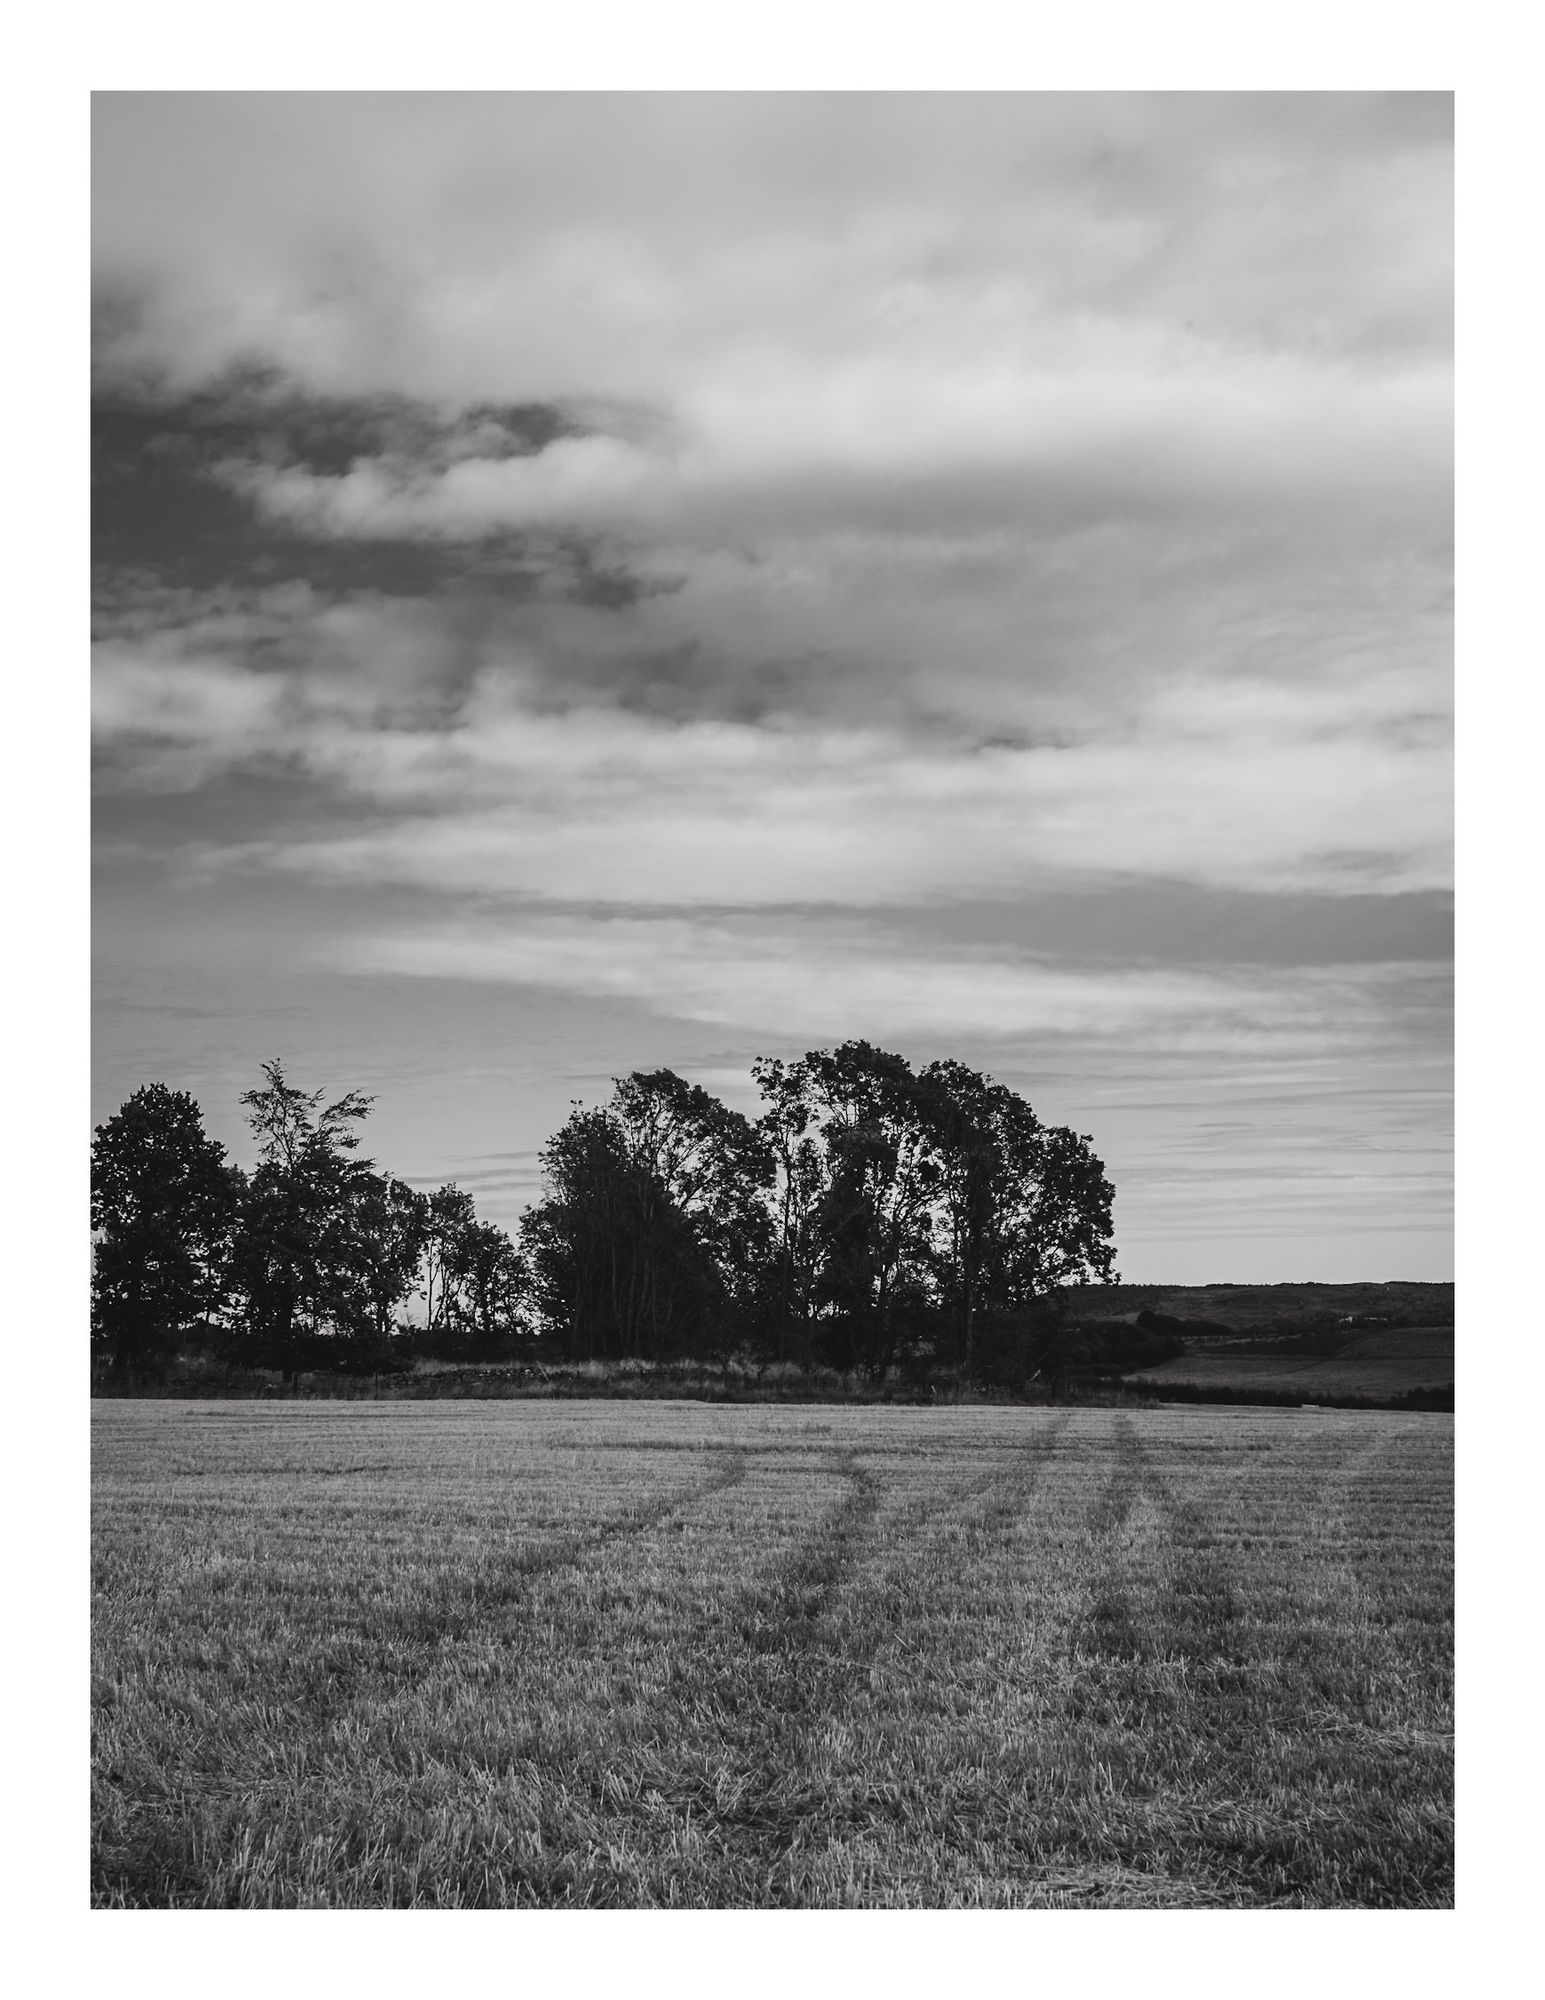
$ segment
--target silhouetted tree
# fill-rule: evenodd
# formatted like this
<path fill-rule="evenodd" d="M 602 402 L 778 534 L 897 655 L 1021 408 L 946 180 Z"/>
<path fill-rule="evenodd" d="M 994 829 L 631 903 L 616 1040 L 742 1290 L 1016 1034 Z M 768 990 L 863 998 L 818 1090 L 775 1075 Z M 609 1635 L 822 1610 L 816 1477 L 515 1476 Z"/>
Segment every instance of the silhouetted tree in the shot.
<path fill-rule="evenodd" d="M 115 1115 L 95 1130 L 91 1169 L 91 1222 L 94 1235 L 91 1322 L 92 1339 L 109 1352 L 116 1367 L 131 1373 L 174 1351 L 190 1329 L 219 1315 L 225 1302 L 231 1242 L 241 1185 L 240 1172 L 227 1162 L 224 1148 L 204 1133 L 201 1110 L 192 1096 L 155 1082 L 134 1092 Z"/>
<path fill-rule="evenodd" d="M 479 1359 L 491 1358 L 522 1330 L 522 1311 L 529 1289 L 529 1276 L 525 1260 L 505 1232 L 490 1222 L 472 1222 L 460 1235 L 453 1274 L 455 1315 L 467 1336 L 472 1357 Z"/>
<path fill-rule="evenodd" d="M 333 1100 L 290 1084 L 279 1061 L 263 1065 L 264 1085 L 241 1096 L 261 1157 L 244 1178 L 204 1134 L 194 1100 L 157 1084 L 137 1093 L 96 1135 L 93 1148 L 93 1334 L 125 1367 L 171 1349 L 192 1324 L 233 1318 L 243 1356 L 282 1367 L 377 1366 L 390 1355 L 398 1308 L 420 1286 L 431 1340 L 458 1354 L 492 1355 L 537 1324 L 544 1339 L 582 1358 L 728 1354 L 736 1347 L 903 1372 L 920 1385 L 940 1358 L 984 1380 L 1018 1381 L 1039 1357 L 1053 1372 L 1081 1367 L 1080 1334 L 1055 1323 L 1062 1289 L 1112 1277 L 1111 1186 L 1087 1136 L 1044 1124 L 1016 1092 L 953 1059 L 915 1071 L 905 1058 L 858 1039 L 790 1061 L 764 1058 L 752 1066 L 766 1108 L 754 1123 L 667 1068 L 618 1078 L 607 1106 L 575 1109 L 542 1154 L 543 1198 L 524 1215 L 520 1249 L 452 1183 L 424 1196 L 359 1156 L 359 1129 L 372 1100 L 353 1091 Z"/>
<path fill-rule="evenodd" d="M 772 1178 L 772 1163 L 764 1139 L 748 1119 L 667 1068 L 648 1073 L 636 1072 L 615 1084 L 612 1108 L 632 1166 L 664 1194 L 665 1207 L 651 1206 L 652 1219 L 667 1218 L 667 1240 L 684 1224 L 693 1243 L 710 1265 L 720 1294 L 719 1319 L 710 1332 L 710 1344 L 722 1344 L 743 1328 L 755 1308 L 759 1279 L 771 1246 L 771 1227 L 765 1195 Z"/>
<path fill-rule="evenodd" d="M 813 1051 L 792 1065 L 762 1065 L 758 1080 L 773 1091 L 772 1118 L 783 1157 L 779 1194 L 799 1215 L 811 1306 L 838 1322 L 822 1330 L 826 1353 L 841 1366 L 856 1358 L 880 1373 L 894 1360 L 898 1342 L 927 1308 L 933 1261 L 933 1204 L 940 1180 L 923 1094 L 907 1060 L 862 1041 L 850 1041 L 831 1051 Z M 811 1131 L 819 1136 L 824 1172 L 802 1150 Z M 791 1190 L 790 1167 L 798 1177 Z"/>
<path fill-rule="evenodd" d="M 328 1104 L 323 1091 L 305 1092 L 289 1083 L 278 1060 L 262 1065 L 267 1087 L 243 1093 L 241 1100 L 260 1146 L 260 1162 L 247 1183 L 236 1250 L 236 1269 L 244 1296 L 247 1357 L 281 1368 L 289 1380 L 303 1367 L 344 1361 L 350 1357 L 322 1342 L 363 1342 L 375 1326 L 377 1286 L 365 1248 L 363 1218 L 381 1185 L 369 1162 L 355 1157 L 360 1140 L 355 1127 L 368 1115 L 371 1099 L 353 1091 Z M 402 1269 L 381 1281 L 392 1291 Z M 392 1302 L 411 1289 L 411 1276 Z"/>
<path fill-rule="evenodd" d="M 748 1120 L 667 1069 L 617 1080 L 609 1107 L 576 1110 L 542 1154 L 545 1198 L 525 1215 L 522 1232 L 543 1317 L 551 1332 L 584 1358 L 722 1351 L 751 1311 L 770 1239 L 770 1222 L 763 1194 L 772 1172 L 765 1145 Z"/>
<path fill-rule="evenodd" d="M 977 1329 L 984 1315 L 992 1320 L 995 1372 L 1023 1370 L 1040 1352 L 1053 1359 L 1064 1346 L 1050 1303 L 1064 1286 L 1109 1280 L 1113 1264 L 1111 1186 L 1087 1139 L 1064 1127 L 1046 1127 L 1017 1093 L 954 1060 L 930 1064 L 920 1077 L 930 1100 L 942 1177 L 940 1303 L 947 1319 L 951 1347 L 968 1376 L 978 1369 Z"/>
<path fill-rule="evenodd" d="M 915 1073 L 905 1059 L 860 1040 L 789 1063 L 766 1058 L 753 1068 L 768 1108 L 759 1126 L 775 1162 L 774 1258 L 779 1304 L 789 1325 L 815 1326 L 828 1357 L 844 1366 L 856 1359 L 883 1371 L 906 1349 L 912 1368 L 940 1349 L 969 1375 L 977 1368 L 977 1330 L 982 1313 L 992 1314 L 999 1348 L 1007 1314 L 1024 1327 L 1043 1324 L 1047 1299 L 1063 1285 L 1106 1279 L 1111 1271 L 1111 1187 L 1085 1139 L 1064 1128 L 1047 1128 L 1015 1092 L 956 1061 L 938 1061 Z"/>
<path fill-rule="evenodd" d="M 396 1332 L 398 1308 L 414 1293 L 419 1277 L 427 1230 L 428 1200 L 410 1186 L 389 1174 L 357 1169 L 352 1178 L 352 1257 L 356 1297 L 345 1313 L 346 1323 L 353 1329 L 363 1328 L 377 1348 L 384 1345 Z"/>
<path fill-rule="evenodd" d="M 425 1209 L 423 1265 L 426 1330 L 432 1342 L 460 1327 L 461 1321 L 457 1277 L 463 1260 L 463 1245 L 467 1232 L 476 1225 L 475 1206 L 472 1197 L 453 1184 L 446 1184 L 428 1196 Z"/>
<path fill-rule="evenodd" d="M 827 1154 L 817 1137 L 817 1114 L 812 1080 L 804 1063 L 788 1063 L 776 1058 L 757 1058 L 751 1071 L 767 1107 L 756 1126 L 772 1165 L 771 1244 L 764 1270 L 766 1320 L 776 1358 L 809 1360 L 820 1267 L 816 1225 L 829 1185 Z"/>
<path fill-rule="evenodd" d="M 524 1214 L 521 1236 L 533 1274 L 535 1298 L 548 1338 L 576 1358 L 590 1360 L 638 1353 L 646 1331 L 656 1339 L 670 1325 L 676 1303 L 674 1286 L 660 1283 L 658 1243 L 652 1272 L 648 1252 L 652 1212 L 665 1208 L 665 1193 L 631 1162 L 622 1130 L 611 1111 L 577 1106 L 540 1155 L 545 1187 L 542 1200 Z"/>

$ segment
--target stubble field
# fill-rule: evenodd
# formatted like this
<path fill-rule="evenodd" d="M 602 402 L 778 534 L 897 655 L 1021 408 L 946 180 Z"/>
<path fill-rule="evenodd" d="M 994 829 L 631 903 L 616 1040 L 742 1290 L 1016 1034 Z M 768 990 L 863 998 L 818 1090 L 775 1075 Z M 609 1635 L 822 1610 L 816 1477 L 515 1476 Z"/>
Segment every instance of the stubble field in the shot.
<path fill-rule="evenodd" d="M 99 1905 L 1448 1905 L 1452 1900 L 1452 1418 L 1363 1412 L 719 1407 L 674 1403 L 214 1404 L 126 1401 L 93 1405 L 93 1902 Z"/>

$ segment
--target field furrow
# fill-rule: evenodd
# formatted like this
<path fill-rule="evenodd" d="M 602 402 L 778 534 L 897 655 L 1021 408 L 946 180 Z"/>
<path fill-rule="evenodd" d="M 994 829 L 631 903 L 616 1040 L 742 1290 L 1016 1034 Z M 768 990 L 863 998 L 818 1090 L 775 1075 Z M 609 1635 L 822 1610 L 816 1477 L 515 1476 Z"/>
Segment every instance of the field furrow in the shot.
<path fill-rule="evenodd" d="M 501 1403 L 462 1405 L 97 1405 L 94 1460 L 94 1900 L 100 1904 L 785 1906 L 1427 1904 L 1452 1898 L 1452 1420 L 1443 1416 L 1227 1411 L 810 1409 Z"/>

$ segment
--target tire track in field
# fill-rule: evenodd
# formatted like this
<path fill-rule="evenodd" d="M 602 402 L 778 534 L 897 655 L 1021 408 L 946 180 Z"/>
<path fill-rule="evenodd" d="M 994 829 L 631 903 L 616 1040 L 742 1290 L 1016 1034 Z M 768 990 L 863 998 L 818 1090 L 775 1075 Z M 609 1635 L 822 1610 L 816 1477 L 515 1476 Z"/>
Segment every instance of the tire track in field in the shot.
<path fill-rule="evenodd" d="M 743 1585 L 721 1617 L 692 1631 L 674 1651 L 657 1699 L 657 1741 L 722 1746 L 754 1738 L 770 1718 L 816 1713 L 826 1705 L 834 1675 L 841 1675 L 846 1661 L 832 1643 L 831 1620 L 834 1606 L 872 1540 L 881 1497 L 881 1483 L 852 1450 L 819 1453 L 843 1484 L 842 1492 L 792 1550 L 761 1580 Z M 687 1782 L 678 1795 L 699 1811 L 705 1803 Z"/>
<path fill-rule="evenodd" d="M 1327 1564 L 1330 1594 L 1298 1628 L 1295 1673 L 1284 1682 L 1252 1633 L 1192 1676 L 1192 1687 L 1212 1736 L 1211 1801 L 1192 1837 L 1234 1899 L 1315 1905 L 1345 1904 L 1356 1881 L 1359 1907 L 1451 1905 L 1453 1893 L 1452 1777 L 1445 1801 L 1445 1745 L 1402 1739 L 1390 1745 L 1377 1735 L 1378 1688 L 1406 1675 L 1428 1690 L 1437 1684 L 1421 1657 L 1423 1635 L 1403 1622 L 1396 1606 L 1413 1548 L 1405 1521 L 1381 1556 L 1361 1542 L 1359 1505 L 1386 1481 L 1393 1431 L 1377 1417 L 1365 1426 L 1337 1419 L 1335 1452 L 1317 1470 L 1309 1514 L 1333 1522 L 1340 1553 Z M 1319 1774 L 1318 1798 L 1299 1777 L 1300 1803 L 1265 1814 L 1230 1835 L 1223 1830 L 1246 1783 L 1259 1784 L 1259 1747 L 1264 1728 L 1295 1748 L 1289 1757 Z M 1420 1712 L 1415 1694 L 1403 1691 L 1397 1706 L 1404 1717 Z M 1345 1802 L 1349 1786 L 1359 1801 L 1351 1812 Z"/>
<path fill-rule="evenodd" d="M 833 1732 L 843 1730 L 855 1696 L 869 1685 L 871 1667 L 882 1648 L 900 1636 L 910 1604 L 907 1596 L 876 1578 L 864 1593 L 869 1611 L 845 1642 L 834 1632 L 816 1698 L 784 1714 L 775 1740 L 763 1754 L 758 1776 L 719 1817 L 717 1837 L 738 1854 L 759 1882 L 759 1902 L 767 1906 L 795 1905 L 808 1900 L 798 1881 L 812 1859 L 845 1835 L 874 1833 L 878 1826 L 907 1818 L 909 1808 L 893 1787 L 874 1784 L 867 1772 L 833 1753 Z M 1068 1427 L 1069 1417 L 1062 1413 L 1036 1434 L 1029 1448 L 1005 1469 L 1001 1464 L 941 1496 L 920 1495 L 896 1522 L 901 1533 L 936 1518 L 934 1541 L 965 1512 L 963 1544 L 955 1566 L 957 1578 L 966 1579 L 985 1565 L 998 1569 L 1004 1543 L 1038 1489 Z M 913 1550 L 905 1548 L 900 1565 L 903 1579 L 918 1572 Z"/>
<path fill-rule="evenodd" d="M 1235 1581 L 1229 1566 L 1214 1553 L 1211 1521 L 1196 1501 L 1177 1495 L 1172 1482 L 1156 1469 L 1129 1416 L 1117 1415 L 1114 1431 L 1115 1462 L 1106 1486 L 1091 1512 L 1090 1530 L 1101 1556 L 1084 1621 L 1074 1627 L 1072 1649 L 1094 1659 L 1130 1663 L 1167 1657 L 1195 1660 L 1210 1658 L 1239 1607 Z"/>
<path fill-rule="evenodd" d="M 864 1689 L 875 1655 L 903 1631 L 913 1604 L 903 1586 L 918 1570 L 910 1538 L 921 1528 L 932 1546 L 970 1510 L 958 1571 L 992 1561 L 1034 1492 L 1069 1420 L 1060 1414 L 1007 1466 L 1001 1456 L 976 1478 L 920 1493 L 886 1520 L 885 1543 L 895 1558 L 858 1593 L 862 1612 L 853 1616 L 854 1581 L 871 1565 L 885 1489 L 865 1450 L 820 1452 L 842 1490 L 767 1580 L 745 1584 L 724 1613 L 693 1618 L 671 1656 L 666 1677 L 630 1714 L 628 1733 L 600 1754 L 575 1742 L 543 1760 L 543 1792 L 574 1802 L 593 1831 L 583 1869 L 549 1880 L 540 1862 L 517 1900 L 631 1904 L 669 1901 L 676 1838 L 699 1839 L 731 1869 L 738 1904 L 769 1906 L 798 1902 L 797 1872 L 831 1842 L 898 1816 L 903 1805 L 845 1757 L 837 1767 L 841 1793 L 835 1797 L 823 1776 L 831 1757 L 822 1739 Z M 752 1452 L 737 1446 L 709 1480 L 627 1510 L 588 1530 L 493 1560 L 475 1582 L 462 1577 L 405 1629 L 425 1649 L 487 1634 L 535 1577 L 595 1558 L 743 1481 Z M 515 1867 L 491 1901 L 521 1890 L 522 1867 Z M 331 1706 L 348 1691 L 335 1681 Z"/>
<path fill-rule="evenodd" d="M 583 1876 L 568 1875 L 561 1900 L 605 1907 L 666 1901 L 668 1897 L 641 1888 L 639 1873 L 621 1856 L 650 1855 L 651 1880 L 662 1868 L 661 1851 L 679 1833 L 710 1834 L 717 1850 L 729 1842 L 733 1822 L 755 1810 L 753 1802 L 777 1784 L 778 1768 L 761 1754 L 769 1742 L 798 1725 L 801 1713 L 820 1698 L 812 1668 L 831 1607 L 872 1535 L 881 1485 L 855 1452 L 827 1449 L 812 1454 L 842 1480 L 842 1492 L 762 1583 L 744 1585 L 718 1615 L 706 1606 L 671 1650 L 663 1678 L 633 1710 L 628 1738 L 598 1750 L 578 1747 L 546 1761 L 543 1778 L 571 1815 L 578 1809 L 594 1831 Z M 744 1477 L 746 1450 L 738 1450 L 734 1478 L 717 1481 L 719 1492 Z M 657 1524 L 671 1509 L 650 1509 Z"/>
<path fill-rule="evenodd" d="M 902 1593 L 873 1581 L 856 1595 L 867 1614 L 839 1622 L 836 1616 L 847 1583 L 859 1573 L 859 1554 L 873 1539 L 880 1498 L 880 1483 L 847 1453 L 840 1466 L 852 1486 L 820 1530 L 792 1557 L 770 1590 L 759 1591 L 740 1627 L 753 1652 L 803 1668 L 803 1685 L 787 1711 L 807 1716 L 831 1713 L 865 1679 L 878 1653 L 897 1632 L 907 1611 Z M 1048 1461 L 1070 1420 L 1063 1414 L 1049 1424 L 1015 1465 L 1000 1465 L 940 1495 L 924 1493 L 912 1501 L 892 1520 L 892 1535 L 910 1546 L 912 1533 L 934 1521 L 942 1531 L 964 1507 L 968 1510 L 962 1565 L 976 1564 L 997 1548 L 1041 1481 Z M 903 1570 L 916 1567 L 904 1557 Z"/>
<path fill-rule="evenodd" d="M 436 1645 L 464 1640 L 526 1599 L 532 1580 L 600 1558 L 617 1541 L 646 1535 L 671 1517 L 687 1511 L 740 1484 L 746 1476 L 747 1454 L 743 1447 L 733 1445 L 717 1453 L 721 1464 L 705 1481 L 672 1489 L 650 1502 L 631 1505 L 599 1522 L 509 1554 L 488 1556 L 471 1576 L 450 1581 L 400 1620 L 394 1629 L 418 1645 Z"/>
<path fill-rule="evenodd" d="M 901 1632 L 912 1602 L 890 1573 L 874 1577 L 856 1593 L 850 1588 L 874 1542 L 882 1482 L 850 1452 L 836 1461 L 847 1490 L 768 1583 L 743 1595 L 739 1616 L 729 1622 L 742 1644 L 727 1654 L 706 1636 L 687 1646 L 673 1663 L 655 1741 L 684 1745 L 665 1769 L 656 1761 L 644 1786 L 628 1794 L 613 1771 L 595 1780 L 591 1796 L 610 1814 L 634 1812 L 657 1833 L 662 1811 L 678 1826 L 694 1827 L 747 1888 L 740 1901 L 766 1907 L 799 1902 L 795 1872 L 839 1836 L 902 1814 L 900 1800 L 867 1784 L 865 1772 L 839 1760 L 833 1745 L 855 1696 L 868 1687 L 875 1656 Z M 931 1542 L 969 1508 L 958 1573 L 998 1561 L 1003 1542 L 1035 1493 L 1070 1421 L 1060 1413 L 1009 1468 L 1001 1464 L 961 1485 L 915 1497 L 889 1524 L 903 1579 L 918 1569 L 910 1545 L 911 1532 L 932 1521 Z M 840 1616 L 855 1594 L 860 1601 L 852 1618 Z"/>
<path fill-rule="evenodd" d="M 432 1590 L 418 1592 L 409 1606 L 379 1609 L 304 1671 L 286 1699 L 318 1721 L 353 1711 L 384 1687 L 399 1695 L 407 1683 L 434 1676 L 446 1651 L 469 1644 L 520 1645 L 526 1636 L 521 1621 L 536 1583 L 565 1570 L 593 1568 L 616 1546 L 645 1537 L 659 1526 L 742 1484 L 750 1455 L 744 1446 L 729 1443 L 712 1451 L 717 1464 L 706 1479 L 674 1487 L 650 1500 L 629 1503 L 611 1515 L 535 1544 L 486 1555 L 475 1567 L 445 1574 Z M 564 1767 L 555 1763 L 552 1775 L 561 1776 Z"/>
<path fill-rule="evenodd" d="M 736 1625 L 750 1653 L 772 1660 L 792 1660 L 812 1651 L 843 1580 L 855 1569 L 859 1553 L 872 1534 L 880 1500 L 880 1486 L 874 1475 L 851 1452 L 842 1454 L 836 1468 L 848 1489 L 815 1531 L 776 1571 L 770 1583 L 743 1597 Z"/>
<path fill-rule="evenodd" d="M 1259 1589 L 1283 1558 L 1244 1552 L 1245 1576 L 1219 1550 L 1216 1523 L 1224 1498 L 1206 1502 L 1178 1490 L 1178 1475 L 1155 1466 L 1128 1418 L 1117 1418 L 1112 1475 L 1091 1517 L 1091 1529 L 1105 1545 L 1104 1567 L 1091 1592 L 1091 1608 L 1072 1642 L 1095 1698 L 1081 1717 L 1106 1734 L 1103 1755 L 1132 1775 L 1115 1793 L 1096 1859 L 1144 1869 L 1180 1843 L 1197 1884 L 1232 1903 L 1333 1903 L 1343 1900 L 1326 1847 L 1353 1849 L 1387 1810 L 1381 1791 L 1367 1797 L 1361 1830 L 1338 1809 L 1346 1830 L 1333 1836 L 1298 1796 L 1305 1779 L 1292 1779 L 1294 1799 L 1243 1813 L 1239 1803 L 1262 1786 L 1261 1759 L 1266 1753 L 1284 1770 L 1298 1770 L 1304 1757 L 1323 1764 L 1327 1707 L 1346 1678 L 1345 1624 L 1306 1631 L 1281 1610 L 1262 1630 Z M 1349 1427 L 1311 1472 L 1307 1515 L 1344 1513 L 1347 1493 L 1366 1482 L 1380 1441 Z M 1183 1788 L 1165 1800 L 1150 1798 L 1144 1765 L 1155 1754 L 1187 1774 Z M 1281 1652 L 1285 1638 L 1296 1650 L 1285 1673 Z M 1402 1836 L 1392 1827 L 1386 1844 L 1398 1852 Z M 1287 1463 L 1274 1476 L 1290 1479 L 1297 1468 Z M 1241 1505 L 1249 1487 L 1242 1481 L 1233 1491 Z M 1415 1901 L 1430 1900 L 1425 1880 Z M 1323 1654 L 1318 1670 L 1305 1658 Z M 1325 1780 L 1335 1783 L 1333 1756 Z"/>
<path fill-rule="evenodd" d="M 1115 1462 L 1109 1479 L 1091 1514 L 1091 1532 L 1104 1551 L 1104 1560 L 1091 1591 L 1091 1604 L 1083 1631 L 1075 1627 L 1072 1647 L 1108 1660 L 1127 1661 L 1142 1657 L 1144 1636 L 1134 1615 L 1132 1564 L 1118 1549 L 1118 1539 L 1124 1534 L 1146 1484 L 1146 1461 L 1130 1419 L 1117 1417 L 1114 1436 Z"/>
<path fill-rule="evenodd" d="M 1240 1618 L 1245 1597 L 1234 1564 L 1220 1552 L 1214 1509 L 1178 1490 L 1175 1477 L 1156 1468 L 1130 1417 L 1118 1415 L 1114 1432 L 1115 1466 L 1091 1516 L 1090 1529 L 1103 1554 L 1085 1619 L 1074 1628 L 1073 1649 L 1091 1658 L 1127 1663 L 1168 1658 L 1196 1664 L 1218 1661 L 1227 1666 L 1234 1649 L 1226 1642 L 1229 1630 Z M 1366 1440 L 1348 1436 L 1331 1463 L 1315 1474 L 1318 1490 L 1330 1488 L 1370 1448 Z"/>

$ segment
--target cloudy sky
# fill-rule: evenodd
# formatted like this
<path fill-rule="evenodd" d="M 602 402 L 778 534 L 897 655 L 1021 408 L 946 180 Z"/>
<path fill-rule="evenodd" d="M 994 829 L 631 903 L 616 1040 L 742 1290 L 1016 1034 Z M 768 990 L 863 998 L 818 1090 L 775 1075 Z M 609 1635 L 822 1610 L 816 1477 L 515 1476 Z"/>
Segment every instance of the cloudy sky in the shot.
<path fill-rule="evenodd" d="M 1092 1136 L 1114 1179 L 1120 1269 L 1136 1281 L 1450 1276 L 1452 100 L 1417 96 L 204 96 L 98 95 L 94 112 L 95 1118 L 156 1077 L 197 1093 L 215 1133 L 249 1159 L 235 1099 L 277 1053 L 300 1082 L 376 1092 L 375 1154 L 422 1184 L 455 1177 L 507 1226 L 536 1189 L 536 1152 L 575 1099 L 601 1099 L 613 1074 L 667 1063 L 750 1110 L 749 1060 L 862 1035 L 918 1059 L 960 1055 Z"/>

